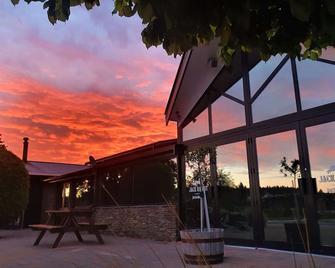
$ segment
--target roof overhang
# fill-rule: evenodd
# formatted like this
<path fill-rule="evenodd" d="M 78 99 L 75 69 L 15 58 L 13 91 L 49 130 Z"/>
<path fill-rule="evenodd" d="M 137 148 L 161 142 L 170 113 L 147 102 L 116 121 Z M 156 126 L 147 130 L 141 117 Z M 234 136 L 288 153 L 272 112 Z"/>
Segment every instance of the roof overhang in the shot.
<path fill-rule="evenodd" d="M 184 54 L 179 67 L 167 105 L 165 113 L 166 118 L 166 122 L 173 121 L 177 122 L 178 127 L 183 127 L 199 115 L 209 104 L 213 102 L 218 98 L 242 77 L 242 69 L 241 52 L 237 51 L 234 56 L 230 66 L 225 66 L 223 62 L 219 60 L 216 67 L 210 64 L 210 60 L 216 57 L 218 49 L 218 41 L 214 40 L 208 45 L 195 48 Z M 260 60 L 257 51 L 248 54 L 248 69 L 253 68 Z"/>
<path fill-rule="evenodd" d="M 79 171 L 66 174 L 60 176 L 54 177 L 44 180 L 44 182 L 53 183 L 59 182 L 63 182 L 86 177 L 93 176 L 98 169 L 103 169 L 123 166 L 146 162 L 151 161 L 166 160 L 175 157 L 176 153 L 177 139 L 171 139 L 157 142 L 123 152 L 110 156 L 98 159 L 95 161 L 95 165 Z"/>

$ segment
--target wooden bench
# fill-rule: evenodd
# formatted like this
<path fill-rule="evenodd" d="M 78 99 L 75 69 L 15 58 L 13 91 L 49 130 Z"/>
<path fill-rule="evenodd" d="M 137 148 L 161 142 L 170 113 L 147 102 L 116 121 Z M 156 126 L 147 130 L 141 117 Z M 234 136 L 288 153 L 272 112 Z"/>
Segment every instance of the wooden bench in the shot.
<path fill-rule="evenodd" d="M 95 229 L 101 230 L 105 230 L 109 227 L 108 226 L 107 224 L 98 224 L 94 223 L 93 225 Z M 79 222 L 78 225 L 82 228 L 88 229 L 92 228 L 92 224 L 91 226 L 89 222 Z"/>
<path fill-rule="evenodd" d="M 45 230 L 46 231 L 50 231 L 52 233 L 56 233 L 62 231 L 64 229 L 63 226 L 54 225 L 44 224 L 32 224 L 34 225 L 29 225 L 30 228 L 35 231 L 41 231 Z"/>
<path fill-rule="evenodd" d="M 65 233 L 70 232 L 74 232 L 79 242 L 84 242 L 79 231 L 89 231 L 87 232 L 95 235 L 99 243 L 104 244 L 103 238 L 101 236 L 99 230 L 103 230 L 107 228 L 107 224 L 94 224 L 94 221 L 92 217 L 92 209 L 62 209 L 60 210 L 47 210 L 48 218 L 46 224 L 37 224 L 29 225 L 30 229 L 37 231 L 41 231 L 34 243 L 34 247 L 38 245 L 46 232 L 48 231 L 52 233 L 58 233 L 57 237 L 52 247 L 54 248 L 58 247 L 60 241 Z M 52 220 L 56 219 L 58 215 L 61 219 L 61 225 L 51 225 Z M 85 218 L 87 222 L 82 222 L 79 224 L 76 218 Z"/>

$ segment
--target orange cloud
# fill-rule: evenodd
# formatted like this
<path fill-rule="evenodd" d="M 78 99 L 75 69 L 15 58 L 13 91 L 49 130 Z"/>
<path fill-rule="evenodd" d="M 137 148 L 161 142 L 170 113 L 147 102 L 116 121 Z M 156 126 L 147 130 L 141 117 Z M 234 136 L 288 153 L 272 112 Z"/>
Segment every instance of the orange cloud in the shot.
<path fill-rule="evenodd" d="M 9 149 L 20 156 L 22 148 L 22 136 L 30 136 L 29 158 L 36 160 L 73 162 L 80 163 L 85 162 L 89 155 L 101 157 L 156 141 L 175 137 L 176 130 L 173 125 L 166 127 L 163 118 L 164 106 L 153 100 L 134 93 L 115 95 L 110 96 L 101 92 L 66 92 L 46 84 L 21 76 L 16 76 L 1 69 L 0 76 L 0 93 L 2 97 L 0 104 L 1 109 L 0 120 L 1 125 L 0 130 Z M 11 102 L 6 102 L 9 98 Z"/>

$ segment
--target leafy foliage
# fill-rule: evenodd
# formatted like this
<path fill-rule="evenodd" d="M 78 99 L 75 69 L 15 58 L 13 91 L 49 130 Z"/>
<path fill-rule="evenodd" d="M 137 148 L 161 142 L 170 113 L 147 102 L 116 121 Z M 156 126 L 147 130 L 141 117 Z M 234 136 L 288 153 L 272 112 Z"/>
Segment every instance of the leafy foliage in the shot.
<path fill-rule="evenodd" d="M 22 160 L 12 153 L 13 152 L 8 151 L 2 142 L 0 142 L 0 226 L 6 225 L 12 221 L 19 216 L 21 212 L 25 209 L 28 201 L 28 190 L 29 186 L 28 175 L 27 171 Z"/>
<path fill-rule="evenodd" d="M 193 184 L 195 182 L 200 182 L 201 179 L 204 184 L 209 186 L 213 185 L 211 176 L 210 167 L 210 155 L 212 150 L 216 149 L 212 147 L 200 147 L 195 150 L 188 152 L 185 156 L 185 161 L 192 173 L 192 175 L 188 176 L 187 180 L 189 184 Z M 218 186 L 235 187 L 235 185 L 230 173 L 225 171 L 221 169 L 217 169 L 217 176 L 216 181 Z"/>
<path fill-rule="evenodd" d="M 282 157 L 284 158 L 280 161 L 280 171 L 285 177 L 290 176 L 294 179 L 293 182 L 293 187 L 296 187 L 296 180 L 298 176 L 301 176 L 300 169 L 300 160 L 296 159 L 291 160 L 290 163 L 288 163 L 286 157 Z"/>
<path fill-rule="evenodd" d="M 229 64 L 236 50 L 240 50 L 248 52 L 256 48 L 262 59 L 266 60 L 272 55 L 282 54 L 286 53 L 293 56 L 315 59 L 321 54 L 321 49 L 335 45 L 335 0 L 217 0 L 197 2 L 190 0 L 167 0 L 163 1 L 155 0 L 115 0 L 113 14 L 130 17 L 136 14 L 141 18 L 144 26 L 142 33 L 142 38 L 147 47 L 162 45 L 168 54 L 181 54 L 189 50 L 193 47 L 202 45 L 216 38 L 220 39 L 219 54 Z M 28 3 L 33 2 L 44 2 L 43 7 L 47 9 L 48 16 L 51 23 L 55 23 L 59 20 L 64 21 L 70 17 L 70 7 L 84 4 L 88 10 L 100 4 L 99 0 L 23 0 Z M 13 4 L 17 4 L 20 0 L 11 0 Z"/>

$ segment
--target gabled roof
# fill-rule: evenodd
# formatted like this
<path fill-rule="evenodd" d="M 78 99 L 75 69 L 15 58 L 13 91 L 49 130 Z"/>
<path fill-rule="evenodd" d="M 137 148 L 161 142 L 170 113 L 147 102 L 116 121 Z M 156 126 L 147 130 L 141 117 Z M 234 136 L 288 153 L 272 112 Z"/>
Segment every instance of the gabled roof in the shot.
<path fill-rule="evenodd" d="M 44 176 L 49 177 L 58 176 L 71 172 L 87 169 L 89 167 L 88 166 L 76 164 L 58 163 L 52 162 L 32 161 L 28 161 L 25 164 L 27 170 L 29 175 L 32 176 Z"/>

